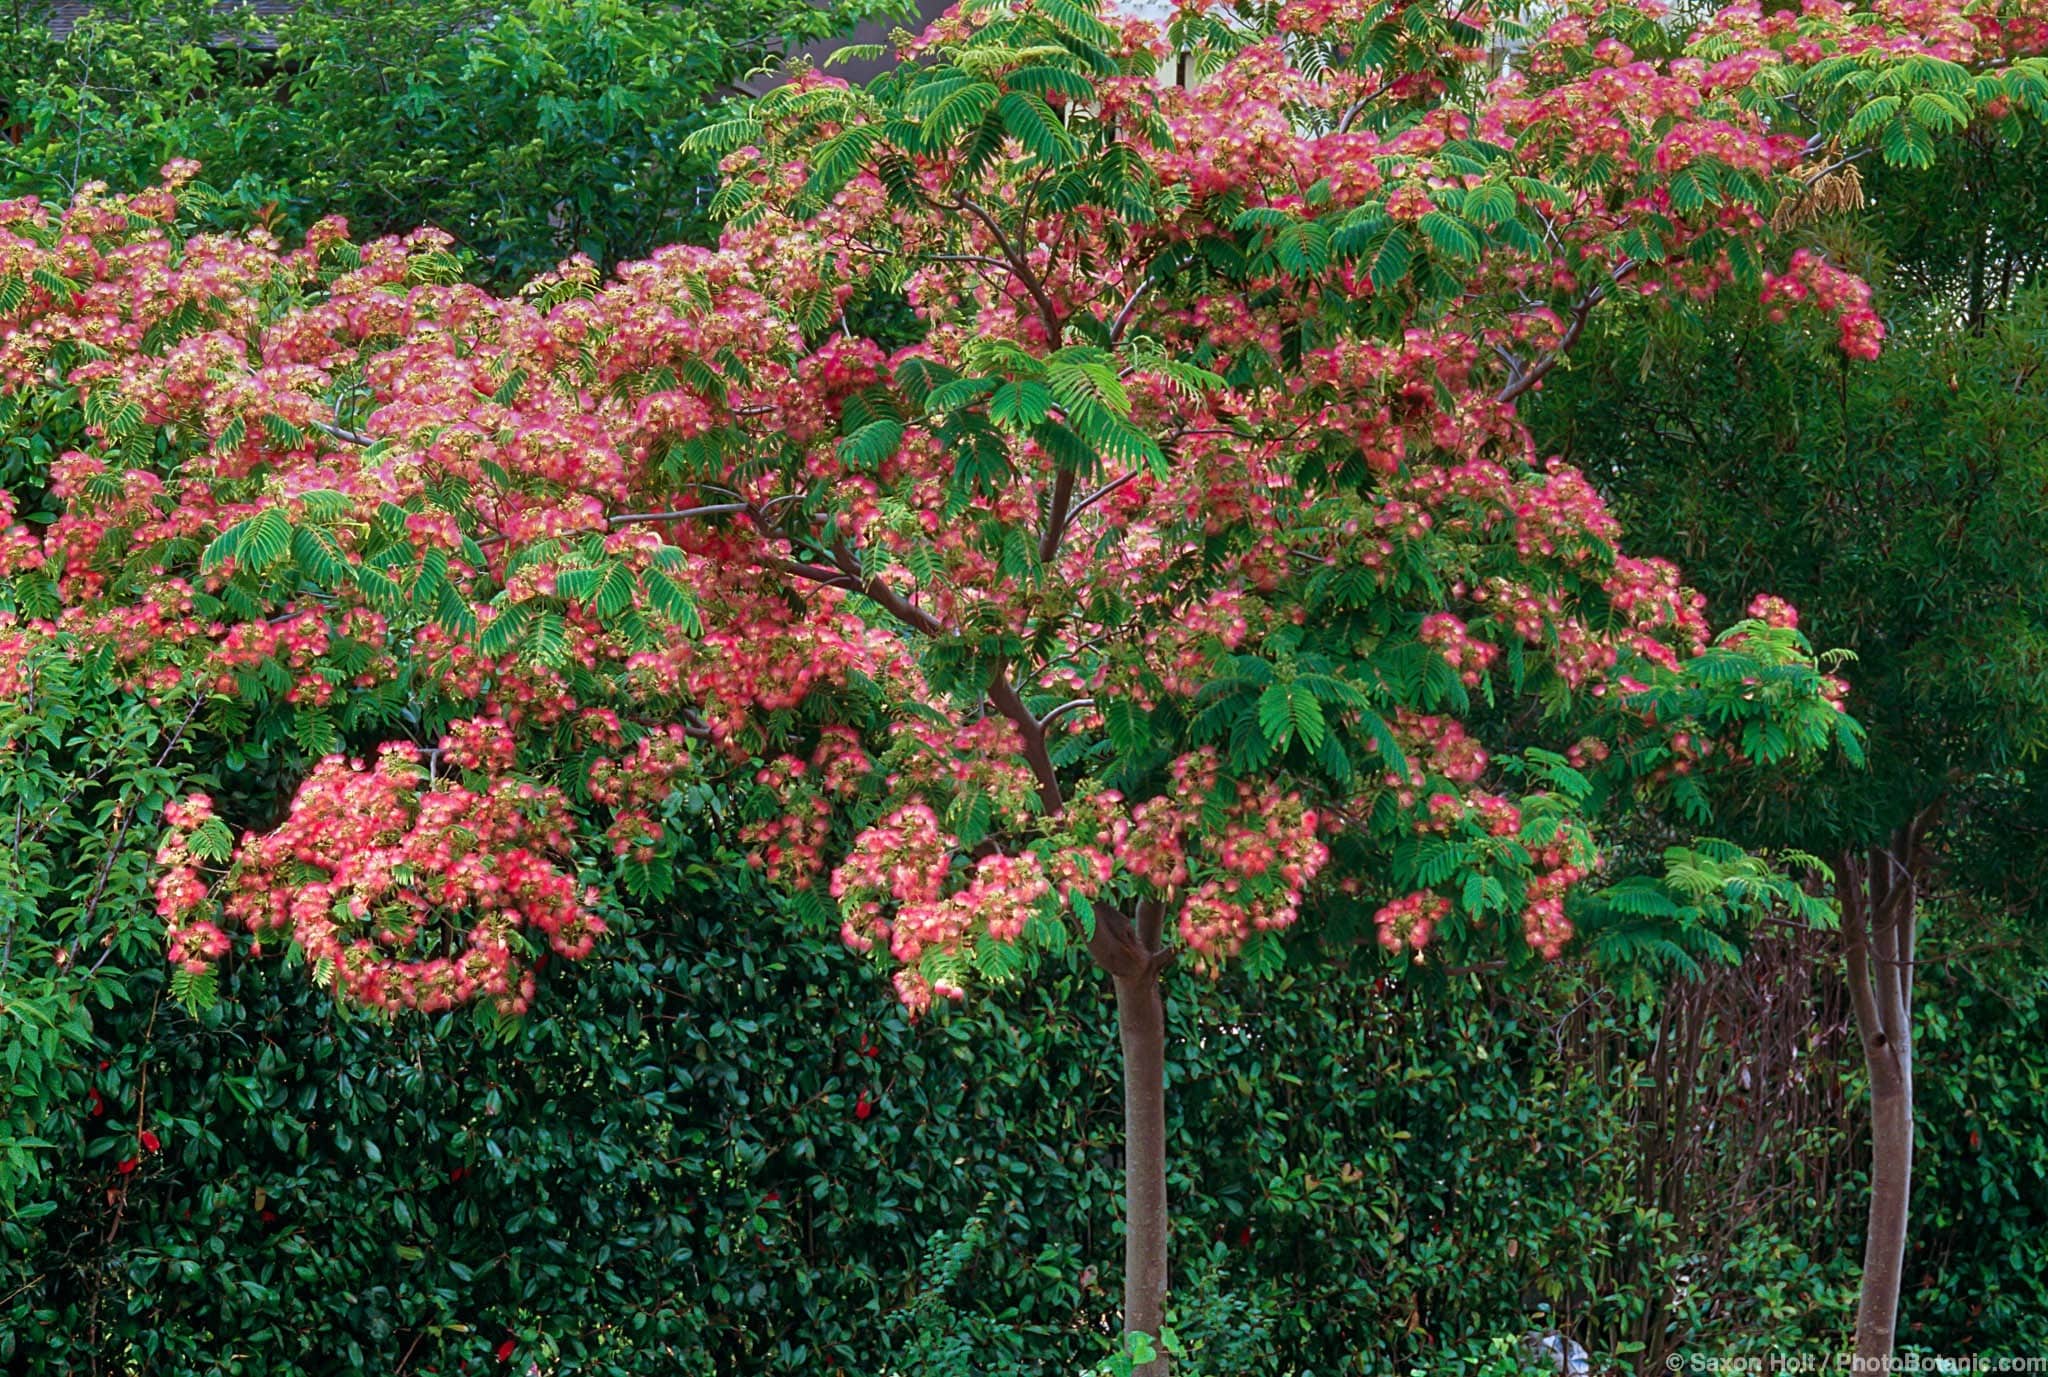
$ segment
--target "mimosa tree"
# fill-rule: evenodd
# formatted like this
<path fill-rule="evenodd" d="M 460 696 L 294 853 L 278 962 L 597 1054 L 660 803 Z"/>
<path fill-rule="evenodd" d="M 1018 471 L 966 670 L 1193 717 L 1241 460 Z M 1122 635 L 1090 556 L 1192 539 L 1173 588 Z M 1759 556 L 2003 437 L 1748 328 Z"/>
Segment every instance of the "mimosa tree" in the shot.
<path fill-rule="evenodd" d="M 882 961 L 914 1010 L 1025 972 L 1035 954 L 1083 946 L 1114 988 L 1126 1074 L 1126 1329 L 1158 1335 L 1167 1296 L 1162 973 L 1281 960 L 1277 935 L 1311 915 L 1326 936 L 1421 953 L 1436 943 L 1557 954 L 1573 935 L 1572 891 L 1604 867 L 1597 827 L 1666 808 L 1703 823 L 1696 768 L 1760 777 L 1856 742 L 1840 694 L 1774 599 L 1716 640 L 1672 566 L 1622 554 L 1614 521 L 1581 475 L 1534 452 L 1515 412 L 1611 296 L 1746 291 L 1833 319 L 1849 353 L 1879 348 L 1866 288 L 1818 256 L 1771 257 L 1770 215 L 1820 184 L 1840 144 L 1872 136 L 1909 158 L 1926 124 L 2042 107 L 2041 76 L 2003 45 L 2035 39 L 1951 14 L 1727 11 L 1682 55 L 1651 13 L 1574 6 L 1502 67 L 1488 16 L 1421 5 L 1303 4 L 1180 13 L 1169 37 L 1067 0 L 964 6 L 900 48 L 903 66 L 861 91 L 812 71 L 702 137 L 729 172 L 721 247 L 665 249 L 606 280 L 575 262 L 506 300 L 458 283 L 433 231 L 359 247 L 325 224 L 303 246 L 175 233 L 175 186 L 55 209 L 19 202 L 0 215 L 0 367 L 13 425 L 79 429 L 5 549 L 19 615 L 6 637 L 99 644 L 133 692 L 210 694 L 205 730 L 298 741 L 314 764 L 288 814 L 235 837 L 203 796 L 172 809 L 158 893 L 182 992 L 197 1001 L 236 937 L 298 945 L 337 994 L 378 1008 L 529 1007 L 536 961 L 599 954 L 612 887 L 660 898 L 676 829 L 716 824 L 682 786 L 719 783 L 762 872 L 806 919 Z M 1650 917 L 1679 907 L 1614 867 L 1607 906 Z M 1191 91 L 1158 80 L 1172 50 L 1200 77 Z"/>

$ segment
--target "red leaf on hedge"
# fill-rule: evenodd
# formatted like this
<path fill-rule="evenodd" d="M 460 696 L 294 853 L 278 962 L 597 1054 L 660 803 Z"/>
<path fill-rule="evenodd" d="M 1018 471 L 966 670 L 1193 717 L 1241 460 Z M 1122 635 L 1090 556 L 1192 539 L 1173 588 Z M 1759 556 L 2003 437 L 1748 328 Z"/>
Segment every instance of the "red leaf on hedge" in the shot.
<path fill-rule="evenodd" d="M 155 1152 L 159 1150 L 161 1145 L 159 1137 L 153 1131 L 143 1130 L 139 1135 L 139 1141 L 143 1149 L 148 1152 Z"/>

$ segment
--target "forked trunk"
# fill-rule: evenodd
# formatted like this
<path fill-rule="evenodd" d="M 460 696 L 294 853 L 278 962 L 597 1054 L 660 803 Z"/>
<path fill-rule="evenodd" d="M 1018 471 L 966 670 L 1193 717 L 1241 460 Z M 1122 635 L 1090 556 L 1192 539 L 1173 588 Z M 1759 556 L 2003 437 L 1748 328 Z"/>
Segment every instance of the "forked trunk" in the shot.
<path fill-rule="evenodd" d="M 1106 904 L 1098 906 L 1087 946 L 1091 956 L 1112 978 L 1115 990 L 1124 1091 L 1126 1160 L 1124 1333 L 1161 1338 L 1168 1284 L 1169 1219 L 1165 1175 L 1165 1028 L 1161 975 L 1170 957 L 1164 946 L 1165 901 L 1146 898 L 1128 916 Z M 1027 710 L 999 661 L 989 687 L 990 700 L 1018 727 L 1035 774 L 1046 816 L 1058 816 L 1064 804 L 1056 770 L 1046 745 L 1045 722 Z M 1062 473 L 1040 558 L 1051 559 L 1071 494 L 1070 475 Z M 1169 1364 L 1163 1354 L 1137 1368 L 1133 1377 L 1167 1377 Z M 1056 345 L 1060 322 L 1048 321 Z"/>
<path fill-rule="evenodd" d="M 1864 1264 L 1855 1333 L 1855 1371 L 1885 1372 L 1894 1346 L 1908 1232 L 1914 1135 L 1913 1065 L 1911 1032 L 1917 919 L 1916 900 L 1924 858 L 1921 843 L 1939 805 L 1924 809 L 1881 846 L 1844 854 L 1839 861 L 1838 888 L 1843 913 L 1842 931 L 1850 993 L 1871 1087 L 1872 1129 L 1871 1192 Z"/>

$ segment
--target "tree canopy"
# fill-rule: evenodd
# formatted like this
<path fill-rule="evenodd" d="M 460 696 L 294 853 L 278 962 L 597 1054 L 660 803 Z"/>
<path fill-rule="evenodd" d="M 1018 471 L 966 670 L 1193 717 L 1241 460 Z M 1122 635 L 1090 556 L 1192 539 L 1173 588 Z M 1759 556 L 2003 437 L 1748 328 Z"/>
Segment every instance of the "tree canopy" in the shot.
<path fill-rule="evenodd" d="M 1572 6 L 1539 31 L 1446 6 L 1312 5 L 1181 10 L 1167 33 L 1066 0 L 966 5 L 899 47 L 900 66 L 858 90 L 813 70 L 680 146 L 723 161 L 716 247 L 667 246 L 608 275 L 583 256 L 502 295 L 465 282 L 445 231 L 358 241 L 328 218 L 289 248 L 267 233 L 193 232 L 178 209 L 197 168 L 173 161 L 152 190 L 0 206 L 0 419 L 15 455 L 1 675 L 17 693 L 52 646 L 233 751 L 297 746 L 300 783 L 282 813 L 197 794 L 170 803 L 156 889 L 183 1000 L 204 1008 L 236 930 L 304 952 L 318 983 L 377 1009 L 530 1008 L 543 962 L 593 954 L 621 900 L 667 895 L 682 833 L 727 818 L 799 916 L 888 961 L 911 1009 L 1022 973 L 1032 954 L 1083 946 L 1114 979 L 1126 1062 L 1128 1326 L 1156 1334 L 1165 1286 L 1161 972 L 1171 960 L 1270 969 L 1304 911 L 1332 941 L 1557 955 L 1587 913 L 1678 917 L 1709 853 L 1661 846 L 1710 824 L 1709 791 L 1767 796 L 1789 770 L 1861 751 L 1836 678 L 1767 589 L 1717 636 L 1672 563 L 1631 556 L 1594 482 L 1537 447 L 1519 409 L 1615 301 L 1749 296 L 1771 314 L 1823 321 L 1844 358 L 1878 358 L 1885 328 L 1860 277 L 1781 231 L 1835 191 L 1845 148 L 1925 165 L 1941 132 L 1982 123 L 2016 139 L 2048 106 L 2041 23 L 2024 8 L 1728 9 L 1682 40 L 1647 6 Z M 1173 51 L 1201 78 L 1190 90 L 1159 79 Z M 1743 885 L 1797 906 L 1795 886 Z"/>

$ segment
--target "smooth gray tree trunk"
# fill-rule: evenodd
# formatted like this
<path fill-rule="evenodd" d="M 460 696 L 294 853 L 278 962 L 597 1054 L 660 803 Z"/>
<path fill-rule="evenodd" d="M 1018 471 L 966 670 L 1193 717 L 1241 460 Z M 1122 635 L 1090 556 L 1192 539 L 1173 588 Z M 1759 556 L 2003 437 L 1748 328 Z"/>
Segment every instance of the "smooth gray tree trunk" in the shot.
<path fill-rule="evenodd" d="M 1165 1020 L 1161 974 L 1169 957 L 1162 944 L 1165 906 L 1161 900 L 1141 901 L 1133 918 L 1102 910 L 1089 946 L 1094 959 L 1111 975 L 1115 990 L 1124 1093 L 1126 1201 L 1124 1333 L 1144 1333 L 1157 1341 L 1161 1333 L 1169 1284 L 1169 1213 L 1166 1186 Z M 1163 1355 L 1135 1369 L 1136 1377 L 1167 1377 L 1168 1363 Z"/>
<path fill-rule="evenodd" d="M 1860 1373 L 1885 1372 L 1894 1350 L 1909 1228 L 1914 1135 L 1912 1020 L 1918 892 L 1925 863 L 1922 843 L 1939 805 L 1922 810 L 1883 845 L 1841 855 L 1838 862 L 1838 888 L 1843 914 L 1842 935 L 1851 999 L 1869 1078 L 1872 1116 L 1871 1192 L 1864 1263 L 1855 1332 L 1855 1370 Z"/>

